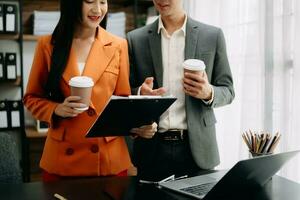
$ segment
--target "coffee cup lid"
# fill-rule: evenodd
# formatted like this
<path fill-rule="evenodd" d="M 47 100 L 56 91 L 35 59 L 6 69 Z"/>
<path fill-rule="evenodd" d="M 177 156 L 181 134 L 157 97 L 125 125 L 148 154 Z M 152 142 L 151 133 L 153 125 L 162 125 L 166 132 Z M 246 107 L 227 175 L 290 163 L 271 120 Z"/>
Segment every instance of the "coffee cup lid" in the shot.
<path fill-rule="evenodd" d="M 92 78 L 85 76 L 78 76 L 71 78 L 69 81 L 69 85 L 73 87 L 92 87 L 94 84 L 93 80 L 92 79 Z"/>
<path fill-rule="evenodd" d="M 202 60 L 196 59 L 187 59 L 189 60 L 185 60 L 183 63 L 184 70 L 185 69 L 195 71 L 200 71 L 205 70 L 205 66 L 206 67 L 204 62 Z"/>

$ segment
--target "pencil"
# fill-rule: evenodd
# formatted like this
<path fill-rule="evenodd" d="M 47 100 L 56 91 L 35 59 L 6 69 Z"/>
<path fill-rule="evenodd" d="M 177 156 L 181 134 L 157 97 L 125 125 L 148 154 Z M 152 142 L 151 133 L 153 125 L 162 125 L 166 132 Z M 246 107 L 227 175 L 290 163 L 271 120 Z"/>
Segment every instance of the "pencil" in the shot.
<path fill-rule="evenodd" d="M 272 154 L 274 151 L 274 150 L 279 142 L 281 135 L 279 135 L 274 143 L 271 148 L 270 151 Z"/>
<path fill-rule="evenodd" d="M 271 149 L 274 144 L 275 141 L 277 137 L 275 135 L 272 139 L 272 140 L 268 148 L 267 153 L 269 153 Z"/>
<path fill-rule="evenodd" d="M 259 151 L 258 149 L 258 153 L 262 153 L 262 150 L 265 144 L 266 140 L 266 134 L 263 134 L 262 140 L 260 146 Z"/>
<path fill-rule="evenodd" d="M 55 192 L 54 197 L 60 200 L 68 200 L 66 198 L 56 193 Z"/>
<path fill-rule="evenodd" d="M 266 139 L 266 141 L 262 149 L 261 153 L 266 153 L 266 150 L 268 145 L 270 141 L 270 136 L 271 135 L 267 134 Z"/>
<path fill-rule="evenodd" d="M 248 140 L 250 146 L 249 149 L 251 149 L 252 143 L 250 135 L 249 137 L 247 130 L 245 133 Z"/>
<path fill-rule="evenodd" d="M 262 139 L 261 141 L 260 135 L 257 135 L 257 140 L 256 153 L 259 153 L 259 149 Z"/>
<path fill-rule="evenodd" d="M 255 149 L 255 140 L 253 134 L 251 133 L 252 147 L 252 151 L 256 150 Z"/>
<path fill-rule="evenodd" d="M 242 135 L 242 137 L 244 141 L 248 147 L 250 150 L 251 148 L 251 147 L 248 141 L 249 140 L 247 140 L 245 135 Z"/>

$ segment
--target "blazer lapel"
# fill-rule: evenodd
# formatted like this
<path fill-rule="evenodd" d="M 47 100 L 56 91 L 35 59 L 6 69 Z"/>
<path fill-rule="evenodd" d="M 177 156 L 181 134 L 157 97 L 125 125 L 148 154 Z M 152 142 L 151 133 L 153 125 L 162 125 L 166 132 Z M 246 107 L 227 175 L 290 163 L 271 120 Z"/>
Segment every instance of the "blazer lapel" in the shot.
<path fill-rule="evenodd" d="M 88 76 L 92 78 L 94 82 L 95 83 L 96 83 L 98 79 L 99 79 L 112 58 L 116 50 L 116 46 L 112 46 L 112 40 L 110 36 L 101 28 L 98 28 L 98 32 L 94 42 L 92 46 L 87 59 L 86 62 L 84 70 L 82 74 L 84 76 Z M 73 49 L 71 48 L 68 62 L 65 70 L 63 74 L 63 77 L 67 83 L 68 83 L 71 78 L 75 76 L 80 76 L 76 55 Z"/>
<path fill-rule="evenodd" d="M 152 58 L 154 67 L 155 75 L 155 79 L 157 82 L 158 87 L 162 87 L 163 75 L 162 59 L 161 42 L 161 35 L 159 34 L 157 34 L 158 24 L 158 19 L 150 28 L 148 32 L 149 34 L 149 35 L 148 39 Z"/>
<path fill-rule="evenodd" d="M 96 84 L 98 80 L 102 75 L 105 70 L 108 66 L 115 53 L 116 49 L 116 47 L 112 45 L 112 38 L 108 35 L 106 31 L 100 27 L 98 29 L 98 33 L 92 46 L 87 59 L 86 62 L 84 70 L 82 74 L 83 76 L 87 76 L 92 78 L 95 84 Z M 93 95 L 91 99 L 91 104 L 90 106 L 95 109 L 96 109 L 97 101 Z"/>
<path fill-rule="evenodd" d="M 84 70 L 82 75 L 91 77 L 93 80 L 95 84 L 101 76 L 111 60 L 115 54 L 116 48 L 115 46 L 112 46 L 112 40 L 110 36 L 101 28 L 98 28 L 98 33 L 89 53 Z"/>
<path fill-rule="evenodd" d="M 190 59 L 195 58 L 195 54 L 198 40 L 198 32 L 199 30 L 197 25 L 193 23 L 193 20 L 189 18 L 187 20 L 186 30 L 186 34 L 185 59 Z"/>
<path fill-rule="evenodd" d="M 101 76 L 113 57 L 117 48 L 112 45 L 112 37 L 107 34 L 105 30 L 99 27 L 95 40 L 90 50 L 85 66 L 82 76 L 87 76 L 92 78 L 95 84 Z M 63 79 L 68 83 L 71 78 L 75 76 L 80 76 L 76 55 L 73 49 L 71 49 L 68 62 L 65 70 L 63 74 Z M 95 108 L 93 101 L 93 96 L 92 98 L 91 107 Z"/>

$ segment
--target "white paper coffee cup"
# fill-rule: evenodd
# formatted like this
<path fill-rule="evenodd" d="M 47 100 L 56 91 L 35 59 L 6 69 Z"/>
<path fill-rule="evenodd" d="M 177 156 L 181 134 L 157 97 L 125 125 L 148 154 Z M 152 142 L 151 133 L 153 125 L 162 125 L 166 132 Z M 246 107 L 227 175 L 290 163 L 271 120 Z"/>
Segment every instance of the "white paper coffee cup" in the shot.
<path fill-rule="evenodd" d="M 69 81 L 69 85 L 71 88 L 71 96 L 80 96 L 81 98 L 82 99 L 77 102 L 87 105 L 87 107 L 81 108 L 75 108 L 73 109 L 82 110 L 87 110 L 90 104 L 90 100 L 93 86 L 94 86 L 94 82 L 93 82 L 92 78 L 85 76 L 78 76 L 71 78 Z"/>
<path fill-rule="evenodd" d="M 199 72 L 204 71 L 206 67 L 204 62 L 202 60 L 196 59 L 188 59 L 183 62 L 183 67 L 185 71 L 194 72 Z"/>

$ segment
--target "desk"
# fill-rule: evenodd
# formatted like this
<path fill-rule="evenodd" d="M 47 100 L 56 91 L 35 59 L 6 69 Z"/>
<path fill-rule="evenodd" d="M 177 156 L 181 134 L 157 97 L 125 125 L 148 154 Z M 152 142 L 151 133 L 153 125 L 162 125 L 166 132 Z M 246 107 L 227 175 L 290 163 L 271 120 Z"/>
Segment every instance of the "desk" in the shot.
<path fill-rule="evenodd" d="M 47 200 L 56 199 L 52 196 L 56 193 L 62 195 L 69 200 L 147 200 L 184 200 L 193 199 L 185 196 L 151 186 L 140 185 L 137 181 L 137 177 L 107 177 L 103 178 L 91 178 L 68 180 L 58 182 L 46 183 L 38 182 L 26 183 L 17 185 L 5 184 L 0 184 L 0 200 Z M 251 194 L 243 194 L 243 197 L 229 198 L 227 199 L 236 199 L 243 200 L 247 199 L 256 200 L 300 200 L 300 184 L 288 180 L 278 176 L 274 176 L 270 182 L 268 182 L 264 188 L 254 192 Z"/>

